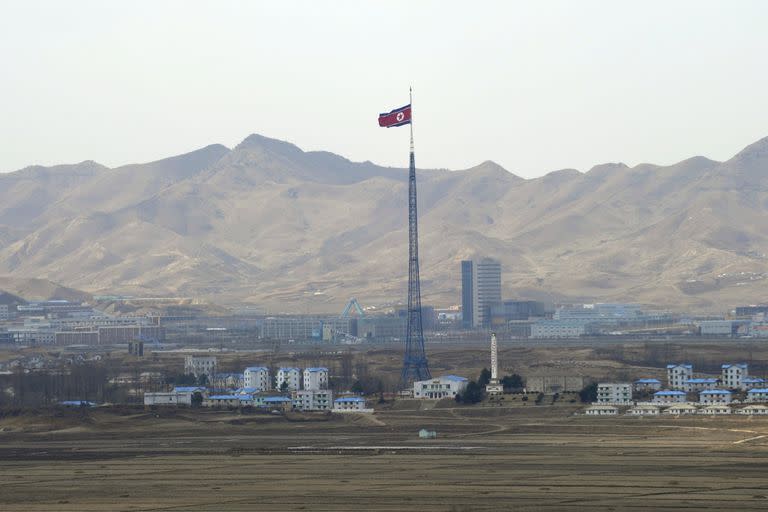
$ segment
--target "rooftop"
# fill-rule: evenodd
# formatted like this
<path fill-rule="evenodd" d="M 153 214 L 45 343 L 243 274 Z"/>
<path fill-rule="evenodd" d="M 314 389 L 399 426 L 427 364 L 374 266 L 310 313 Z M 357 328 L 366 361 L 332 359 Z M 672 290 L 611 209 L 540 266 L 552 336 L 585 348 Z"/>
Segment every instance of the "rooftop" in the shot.
<path fill-rule="evenodd" d="M 692 378 L 694 379 L 689 379 L 684 382 L 693 384 L 698 383 L 717 383 L 718 379 L 714 378 Z"/>
<path fill-rule="evenodd" d="M 692 369 L 692 364 L 686 363 L 682 363 L 678 364 L 669 364 L 666 366 L 668 370 L 676 367 L 684 367 L 688 369 Z"/>
<path fill-rule="evenodd" d="M 328 369 L 324 367 L 312 367 L 314 368 L 309 368 L 305 369 L 305 371 L 310 372 L 328 372 Z"/>
<path fill-rule="evenodd" d="M 244 370 L 246 371 L 268 371 L 268 368 L 264 367 L 259 367 L 255 366 L 253 367 L 249 367 Z"/>
<path fill-rule="evenodd" d="M 662 390 L 654 393 L 654 396 L 675 396 L 686 395 L 686 393 L 682 391 L 672 390 Z"/>
<path fill-rule="evenodd" d="M 768 394 L 768 388 L 756 388 L 748 391 L 747 393 L 753 393 Z"/>
<path fill-rule="evenodd" d="M 732 394 L 731 391 L 727 390 L 718 389 L 715 389 L 711 390 L 707 390 L 701 391 L 701 395 L 709 394 L 728 395 Z"/>
<path fill-rule="evenodd" d="M 365 402 L 364 398 L 358 397 L 344 397 L 336 399 L 335 398 L 334 402 L 345 403 L 354 403 Z"/>
<path fill-rule="evenodd" d="M 661 381 L 657 379 L 651 378 L 647 378 L 643 379 L 639 379 L 634 382 L 636 383 L 660 383 Z"/>
<path fill-rule="evenodd" d="M 748 366 L 747 363 L 734 363 L 732 364 L 722 364 L 721 367 L 723 369 L 727 369 L 731 367 L 736 367 L 744 369 L 747 369 Z"/>
<path fill-rule="evenodd" d="M 263 401 L 266 403 L 279 403 L 292 402 L 291 398 L 280 396 L 273 396 L 269 397 L 265 397 Z"/>

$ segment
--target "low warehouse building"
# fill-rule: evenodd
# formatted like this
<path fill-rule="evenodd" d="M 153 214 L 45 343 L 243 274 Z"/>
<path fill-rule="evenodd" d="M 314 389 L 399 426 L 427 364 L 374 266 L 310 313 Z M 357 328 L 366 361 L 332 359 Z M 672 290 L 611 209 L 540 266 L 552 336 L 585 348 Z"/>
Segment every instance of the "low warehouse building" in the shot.
<path fill-rule="evenodd" d="M 629 409 L 626 414 L 632 416 L 655 416 L 659 415 L 660 411 L 659 407 L 651 405 L 640 405 Z"/>
<path fill-rule="evenodd" d="M 727 415 L 732 413 L 730 406 L 725 405 L 711 404 L 699 410 L 699 414 L 706 415 Z"/>
<path fill-rule="evenodd" d="M 758 404 L 752 404 L 754 405 L 749 405 L 736 411 L 737 414 L 748 415 L 768 415 L 768 407 L 764 405 Z"/>
<path fill-rule="evenodd" d="M 585 414 L 592 416 L 603 416 L 607 415 L 610 416 L 614 416 L 618 415 L 618 408 L 614 406 L 606 405 L 593 405 L 585 408 Z"/>
<path fill-rule="evenodd" d="M 684 403 L 673 405 L 665 410 L 664 414 L 676 415 L 680 415 L 697 414 L 698 409 L 695 405 Z"/>

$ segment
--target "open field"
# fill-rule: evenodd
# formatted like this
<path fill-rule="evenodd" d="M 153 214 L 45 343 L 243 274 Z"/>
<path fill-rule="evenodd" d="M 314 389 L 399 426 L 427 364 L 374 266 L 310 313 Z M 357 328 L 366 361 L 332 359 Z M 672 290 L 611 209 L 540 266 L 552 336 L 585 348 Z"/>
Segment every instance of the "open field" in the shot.
<path fill-rule="evenodd" d="M 367 417 L 246 415 L 211 411 L 75 410 L 4 416 L 0 421 L 0 509 L 12 511 L 303 510 L 422 510 L 426 511 L 501 510 L 765 510 L 768 505 L 768 436 L 768 419 L 720 418 L 589 418 L 572 416 L 573 407 L 529 407 L 525 408 L 455 407 L 419 408 L 403 406 Z M 438 430 L 438 440 L 419 440 L 415 433 L 422 427 Z"/>

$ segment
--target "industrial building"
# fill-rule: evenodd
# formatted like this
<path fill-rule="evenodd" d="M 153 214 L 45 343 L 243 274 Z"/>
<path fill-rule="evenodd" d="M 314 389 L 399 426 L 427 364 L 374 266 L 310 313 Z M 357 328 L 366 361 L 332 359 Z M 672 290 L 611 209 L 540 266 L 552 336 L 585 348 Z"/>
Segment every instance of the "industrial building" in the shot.
<path fill-rule="evenodd" d="M 530 327 L 531 332 L 530 337 L 533 338 L 577 338 L 586 334 L 586 326 L 582 321 L 560 320 L 540 320 L 542 321 L 533 322 Z"/>
<path fill-rule="evenodd" d="M 546 376 L 537 375 L 526 377 L 526 388 L 528 392 L 539 393 L 546 393 L 550 394 L 566 392 L 579 392 L 584 386 L 584 378 L 580 376 L 556 376 L 552 375 Z"/>

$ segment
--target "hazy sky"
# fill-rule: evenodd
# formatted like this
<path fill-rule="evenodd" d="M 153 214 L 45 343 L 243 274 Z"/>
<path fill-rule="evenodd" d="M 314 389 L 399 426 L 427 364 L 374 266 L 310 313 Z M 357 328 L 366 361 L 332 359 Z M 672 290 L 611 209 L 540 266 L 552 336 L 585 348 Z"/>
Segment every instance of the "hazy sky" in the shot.
<path fill-rule="evenodd" d="M 666 1 L 394 2 L 60 1 L 0 0 L 0 170 L 10 171 L 32 164 L 69 163 L 92 159 L 109 166 L 154 160 L 218 142 L 232 147 L 252 132 L 291 141 L 306 150 L 329 150 L 353 160 L 407 166 L 407 128 L 378 129 L 377 113 L 408 103 L 408 84 L 414 87 L 414 123 L 418 167 L 467 168 L 490 158 L 520 176 L 531 177 L 568 166 L 583 170 L 607 161 L 672 163 L 696 154 L 725 160 L 746 145 L 768 135 L 768 1 Z"/>

